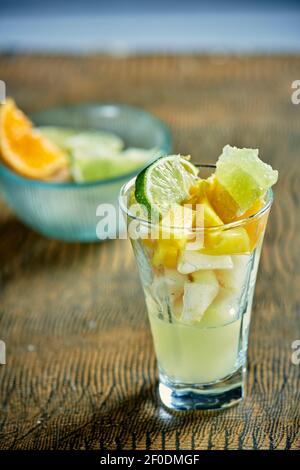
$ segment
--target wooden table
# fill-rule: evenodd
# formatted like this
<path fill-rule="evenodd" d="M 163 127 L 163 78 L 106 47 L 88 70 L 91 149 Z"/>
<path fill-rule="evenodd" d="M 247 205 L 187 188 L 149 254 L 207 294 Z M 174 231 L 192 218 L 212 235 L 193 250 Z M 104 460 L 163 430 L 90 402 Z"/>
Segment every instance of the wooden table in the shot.
<path fill-rule="evenodd" d="M 68 244 L 46 239 L 27 229 L 1 203 L 0 214 L 0 337 L 7 345 L 7 364 L 0 367 L 0 449 L 300 449 L 300 443 L 300 367 L 291 363 L 292 342 L 300 337 L 299 203 L 300 185 L 300 106 L 291 104 L 291 82 L 300 78 L 300 57 L 292 57 L 151 56 L 135 58 L 96 56 L 83 57 L 6 55 L 0 57 L 0 78 L 6 81 L 8 91 L 28 113 L 57 104 L 87 101 L 104 101 L 123 102 L 144 107 L 164 120 L 173 130 L 175 152 L 190 153 L 202 162 L 214 162 L 224 144 L 260 147 L 262 157 L 281 172 L 265 241 L 255 298 L 249 350 L 249 370 L 246 400 L 237 407 L 222 413 L 171 416 L 159 406 L 156 388 L 156 365 L 143 297 L 130 247 L 127 241 L 109 241 L 97 244 Z"/>

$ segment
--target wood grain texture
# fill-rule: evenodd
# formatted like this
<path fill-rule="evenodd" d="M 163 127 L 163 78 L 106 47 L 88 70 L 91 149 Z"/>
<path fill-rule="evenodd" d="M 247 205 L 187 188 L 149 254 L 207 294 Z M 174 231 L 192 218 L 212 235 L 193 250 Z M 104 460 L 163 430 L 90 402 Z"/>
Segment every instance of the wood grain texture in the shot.
<path fill-rule="evenodd" d="M 258 57 L 152 56 L 135 58 L 40 56 L 8 56 L 0 56 L 0 78 L 6 82 L 8 91 L 28 113 L 57 104 L 90 101 L 124 102 L 144 107 L 166 121 L 173 131 L 175 151 L 191 154 L 203 162 L 213 162 L 225 143 L 260 148 L 262 156 L 281 172 L 276 188 L 275 201 L 268 226 L 256 289 L 249 349 L 249 369 L 246 400 L 237 407 L 222 413 L 172 416 L 159 406 L 156 389 L 156 365 L 143 297 L 129 243 L 123 240 L 92 244 L 68 244 L 45 239 L 26 228 L 1 203 L 0 210 L 0 338 L 7 343 L 7 364 L 0 367 L 0 449 L 300 449 L 300 366 L 293 365 L 291 343 L 300 337 L 300 290 L 299 247 L 300 219 L 299 206 L 300 160 L 300 107 L 291 103 L 291 81 L 300 78 L 300 57 Z"/>

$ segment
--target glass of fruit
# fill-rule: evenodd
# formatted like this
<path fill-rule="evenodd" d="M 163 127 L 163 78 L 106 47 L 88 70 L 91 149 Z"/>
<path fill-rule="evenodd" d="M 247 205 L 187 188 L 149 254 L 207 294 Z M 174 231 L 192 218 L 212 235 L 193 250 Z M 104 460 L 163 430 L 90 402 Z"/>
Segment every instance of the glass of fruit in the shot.
<path fill-rule="evenodd" d="M 258 149 L 240 149 L 227 145 L 215 165 L 194 166 L 187 157 L 176 155 L 162 157 L 150 165 L 121 189 L 120 205 L 126 217 L 129 236 L 133 247 L 145 296 L 159 370 L 159 392 L 162 403 L 172 410 L 211 409 L 222 409 L 236 404 L 243 398 L 246 367 L 248 339 L 252 302 L 264 234 L 273 198 L 271 187 L 277 180 L 278 173 L 258 158 Z"/>

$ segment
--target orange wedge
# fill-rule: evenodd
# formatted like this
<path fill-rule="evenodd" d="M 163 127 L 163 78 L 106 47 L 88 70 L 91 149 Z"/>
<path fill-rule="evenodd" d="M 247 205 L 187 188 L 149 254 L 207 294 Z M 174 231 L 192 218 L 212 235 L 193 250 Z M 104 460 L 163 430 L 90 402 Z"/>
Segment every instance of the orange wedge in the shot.
<path fill-rule="evenodd" d="M 16 172 L 24 176 L 31 178 L 45 180 L 53 180 L 58 179 L 57 175 L 67 172 L 68 164 L 68 160 L 66 154 L 54 144 L 44 137 L 34 128 L 32 123 L 16 105 L 14 101 L 10 98 L 1 106 L 0 113 L 0 150 L 3 161 Z"/>

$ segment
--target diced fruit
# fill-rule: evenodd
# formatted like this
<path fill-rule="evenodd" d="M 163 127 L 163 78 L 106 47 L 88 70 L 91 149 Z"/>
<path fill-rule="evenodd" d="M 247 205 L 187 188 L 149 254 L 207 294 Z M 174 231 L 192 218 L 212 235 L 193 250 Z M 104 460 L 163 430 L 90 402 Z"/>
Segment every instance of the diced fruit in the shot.
<path fill-rule="evenodd" d="M 200 323 L 201 327 L 215 327 L 222 326 L 231 322 L 237 319 L 238 311 L 238 300 L 239 298 L 236 293 L 226 289 L 220 288 L 217 296 L 210 305 L 205 312 L 202 318 Z"/>
<path fill-rule="evenodd" d="M 197 184 L 192 187 L 190 191 L 191 195 L 187 202 L 188 204 L 192 204 L 194 209 L 200 211 L 196 218 L 196 227 L 207 227 L 218 226 L 223 225 L 223 222 L 216 212 L 208 198 L 209 188 L 212 183 L 207 180 L 201 179 Z"/>
<path fill-rule="evenodd" d="M 236 220 L 241 220 L 251 216 L 252 215 L 256 214 L 258 212 L 262 209 L 264 205 L 264 201 L 260 198 L 259 197 L 254 203 L 244 214 L 238 217 L 236 217 Z"/>
<path fill-rule="evenodd" d="M 189 274 L 199 270 L 216 269 L 232 269 L 233 265 L 231 257 L 227 255 L 217 256 L 211 255 L 207 255 L 192 251 L 188 251 L 184 250 L 181 254 L 179 259 L 177 268 L 180 273 L 185 274 Z"/>
<path fill-rule="evenodd" d="M 257 217 L 253 218 L 253 220 L 249 220 L 244 226 L 248 234 L 250 242 L 251 250 L 255 248 L 257 243 L 260 238 L 262 233 L 263 233 L 266 226 L 269 213 L 268 214 L 268 210 L 266 213 Z M 237 219 L 238 220 L 249 217 L 255 214 L 261 210 L 264 206 L 264 202 L 262 199 L 258 199 L 251 207 L 248 211 Z"/>
<path fill-rule="evenodd" d="M 161 238 L 179 238 L 186 237 L 193 225 L 194 221 L 196 217 L 196 212 L 190 208 L 186 206 L 182 206 L 178 204 L 173 204 L 167 213 L 162 217 L 161 222 L 161 227 L 160 234 Z"/>
<path fill-rule="evenodd" d="M 209 184 L 207 180 L 205 179 L 198 178 L 189 189 L 189 195 L 185 202 L 189 204 L 195 204 L 195 206 L 198 202 L 203 200 L 206 196 L 206 191 L 208 184 Z"/>
<path fill-rule="evenodd" d="M 198 172 L 197 168 L 186 159 L 179 155 L 172 155 L 159 158 L 142 171 L 137 177 L 135 185 L 135 196 L 137 201 L 141 204 L 147 207 L 149 214 L 154 217 L 159 218 L 168 211 L 171 206 L 175 203 L 182 203 L 189 195 L 189 190 L 192 184 L 196 181 Z"/>
<path fill-rule="evenodd" d="M 170 292 L 173 293 L 172 289 L 179 289 L 183 290 L 184 284 L 187 279 L 186 276 L 183 275 L 179 273 L 174 269 L 169 269 L 167 267 L 164 271 L 164 277 L 166 284 L 171 288 Z"/>
<path fill-rule="evenodd" d="M 179 320 L 181 317 L 183 310 L 183 296 L 180 297 L 175 299 L 172 303 L 171 310 L 174 317 Z"/>
<path fill-rule="evenodd" d="M 181 320 L 186 323 L 192 323 L 201 319 L 206 310 L 218 294 L 219 286 L 217 279 L 213 271 L 203 271 L 193 275 L 193 282 L 186 282 L 184 286 L 183 305 L 183 310 Z"/>
<path fill-rule="evenodd" d="M 0 115 L 0 145 L 1 155 L 6 164 L 18 173 L 30 178 L 46 180 L 54 180 L 58 179 L 58 175 L 64 175 L 64 179 L 68 179 L 69 174 L 68 169 L 68 159 L 66 153 L 45 137 L 37 130 L 33 126 L 31 122 L 15 104 L 13 100 L 8 98 L 5 103 L 1 106 Z"/>
<path fill-rule="evenodd" d="M 245 230 L 246 228 L 249 237 L 251 250 L 254 250 L 264 231 L 267 224 L 268 216 L 269 216 L 269 212 L 267 212 L 255 220 L 248 222 L 246 226 L 245 224 Z"/>
<path fill-rule="evenodd" d="M 156 298 L 161 305 L 164 310 L 168 304 L 169 308 L 169 312 L 177 318 L 181 316 L 182 310 L 182 301 L 184 289 L 184 285 L 187 280 L 187 276 L 180 275 L 176 270 L 166 268 L 163 275 L 156 276 L 153 281 L 149 288 L 149 291 L 152 297 Z"/>
<path fill-rule="evenodd" d="M 166 240 L 160 239 L 155 242 L 154 253 L 152 259 L 153 265 L 156 267 L 160 266 L 164 266 L 168 268 L 176 268 L 179 253 L 185 243 L 185 239 L 174 239 Z"/>
<path fill-rule="evenodd" d="M 261 161 L 258 156 L 258 149 L 249 149 L 245 148 L 241 149 L 228 145 L 223 148 L 223 151 L 217 162 L 216 177 L 221 184 L 229 193 L 240 209 L 240 214 L 242 214 L 250 208 L 258 198 L 264 195 L 271 186 L 276 183 L 278 176 L 278 172 L 273 170 L 271 166 Z"/>
<path fill-rule="evenodd" d="M 164 272 L 164 280 L 166 285 L 168 296 L 168 301 L 171 308 L 171 312 L 176 316 L 174 317 L 178 317 L 182 314 L 184 285 L 187 280 L 187 276 L 182 275 L 178 273 L 175 269 L 168 269 L 166 268 Z"/>
<path fill-rule="evenodd" d="M 213 175 L 207 188 L 207 195 L 212 206 L 224 223 L 229 223 L 235 220 L 239 211 L 239 206 L 235 202 L 229 193 L 220 183 L 217 178 Z"/>
<path fill-rule="evenodd" d="M 251 248 L 250 243 L 249 237 L 246 230 L 242 227 L 235 227 L 230 229 L 218 230 L 214 230 L 206 232 L 204 238 L 204 248 L 200 250 L 202 254 L 203 253 L 214 255 L 227 255 L 236 254 L 249 253 Z"/>
<path fill-rule="evenodd" d="M 242 292 L 243 287 L 246 281 L 247 276 L 250 266 L 250 255 L 232 255 L 231 258 L 233 262 L 233 269 L 229 270 L 216 270 L 216 274 L 219 282 L 221 286 L 227 290 Z"/>
<path fill-rule="evenodd" d="M 223 225 L 223 221 L 221 219 L 214 210 L 207 200 L 204 200 L 201 204 L 203 205 L 204 215 L 204 227 L 214 227 Z"/>
<path fill-rule="evenodd" d="M 200 232 L 198 232 L 193 236 L 194 237 L 189 239 L 185 246 L 185 250 L 190 251 L 199 251 L 203 248 L 204 240 L 204 234 Z"/>

